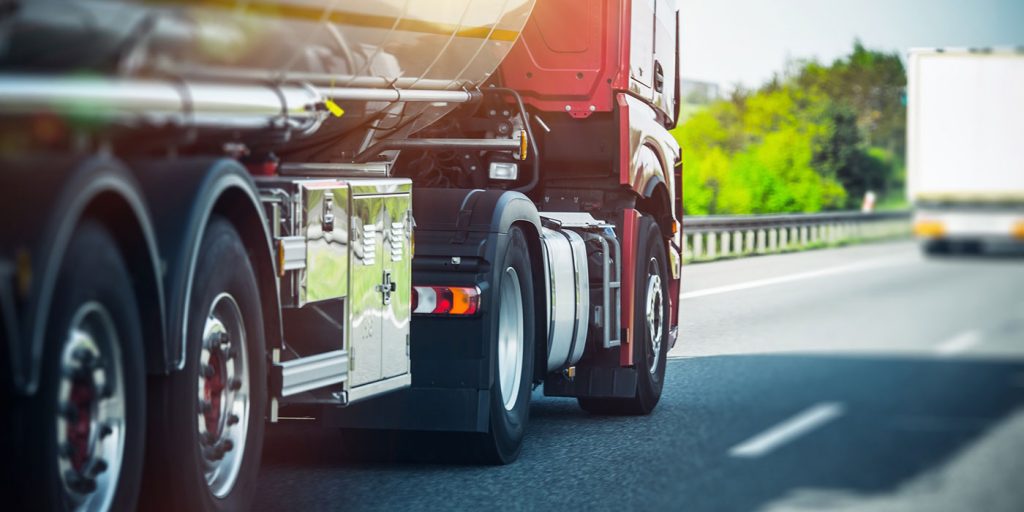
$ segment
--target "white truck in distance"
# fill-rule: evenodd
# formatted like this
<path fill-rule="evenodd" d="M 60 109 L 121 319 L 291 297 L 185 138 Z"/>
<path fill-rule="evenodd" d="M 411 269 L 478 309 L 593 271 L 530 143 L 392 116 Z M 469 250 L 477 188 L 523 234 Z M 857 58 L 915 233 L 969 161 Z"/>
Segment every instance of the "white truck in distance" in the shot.
<path fill-rule="evenodd" d="M 1019 154 L 1024 135 L 1024 51 L 1011 51 L 918 49 L 910 52 L 908 75 L 908 197 L 915 207 L 914 232 L 927 253 L 942 253 L 957 249 L 976 250 L 1013 241 L 1024 242 L 1024 161 Z"/>

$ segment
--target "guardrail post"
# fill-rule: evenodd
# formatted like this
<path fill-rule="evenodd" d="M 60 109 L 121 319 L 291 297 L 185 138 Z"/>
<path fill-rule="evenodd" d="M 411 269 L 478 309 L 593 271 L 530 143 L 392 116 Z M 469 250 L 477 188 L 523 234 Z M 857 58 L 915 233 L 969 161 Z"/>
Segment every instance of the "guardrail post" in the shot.
<path fill-rule="evenodd" d="M 716 233 L 715 237 L 720 237 L 721 247 L 721 252 L 722 256 L 730 254 L 731 250 L 730 243 L 730 235 L 727 231 L 720 234 Z"/>
<path fill-rule="evenodd" d="M 708 234 L 707 247 L 706 255 L 708 259 L 713 259 L 717 257 L 717 234 L 712 232 Z"/>
<path fill-rule="evenodd" d="M 766 252 L 766 234 L 765 230 L 757 230 L 756 233 L 756 249 L 755 249 L 757 253 L 762 253 Z"/>
<path fill-rule="evenodd" d="M 778 229 L 772 228 L 768 230 L 768 251 L 773 252 L 777 251 L 778 247 Z"/>
<path fill-rule="evenodd" d="M 697 233 L 693 235 L 693 259 L 697 260 L 702 258 L 704 254 L 703 242 L 704 234 L 702 233 Z"/>

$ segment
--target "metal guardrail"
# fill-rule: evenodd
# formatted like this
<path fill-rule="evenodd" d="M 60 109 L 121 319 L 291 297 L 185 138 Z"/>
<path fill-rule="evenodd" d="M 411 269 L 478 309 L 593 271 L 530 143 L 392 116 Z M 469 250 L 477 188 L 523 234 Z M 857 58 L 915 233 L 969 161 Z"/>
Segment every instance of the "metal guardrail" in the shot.
<path fill-rule="evenodd" d="M 870 213 L 852 212 L 835 212 L 808 214 L 786 214 L 683 217 L 684 261 L 701 261 L 727 257 L 795 251 L 810 248 L 905 236 L 910 233 L 910 211 L 891 211 Z"/>

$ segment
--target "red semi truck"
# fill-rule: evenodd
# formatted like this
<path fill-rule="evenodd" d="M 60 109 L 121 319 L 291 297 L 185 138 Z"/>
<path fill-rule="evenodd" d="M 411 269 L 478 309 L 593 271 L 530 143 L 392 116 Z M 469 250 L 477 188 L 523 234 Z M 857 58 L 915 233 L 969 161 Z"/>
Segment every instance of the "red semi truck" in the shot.
<path fill-rule="evenodd" d="M 236 1 L 41 0 L 13 3 L 0 14 L 0 191 L 0 354 L 6 415 L 4 479 L 20 505 L 48 509 L 130 509 L 219 510 L 247 508 L 255 489 L 265 423 L 298 416 L 349 429 L 462 432 L 484 462 L 508 463 L 517 459 L 526 429 L 532 388 L 541 384 L 546 395 L 572 397 L 593 414 L 648 414 L 662 394 L 667 352 L 677 339 L 681 257 L 679 148 L 668 132 L 678 116 L 678 16 L 671 0 Z"/>

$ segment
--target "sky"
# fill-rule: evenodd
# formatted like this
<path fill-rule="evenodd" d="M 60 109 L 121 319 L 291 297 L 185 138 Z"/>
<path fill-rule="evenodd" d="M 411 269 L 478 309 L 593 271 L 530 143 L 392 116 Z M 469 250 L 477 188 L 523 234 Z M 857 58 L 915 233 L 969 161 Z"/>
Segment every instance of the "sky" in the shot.
<path fill-rule="evenodd" d="M 685 78 L 719 83 L 726 92 L 739 83 L 751 88 L 759 86 L 785 67 L 787 60 L 813 58 L 826 63 L 849 52 L 858 36 L 867 48 L 898 51 L 905 57 L 907 49 L 915 47 L 965 47 L 1024 46 L 1024 0 L 677 0 L 680 11 L 681 31 L 681 75 Z"/>

